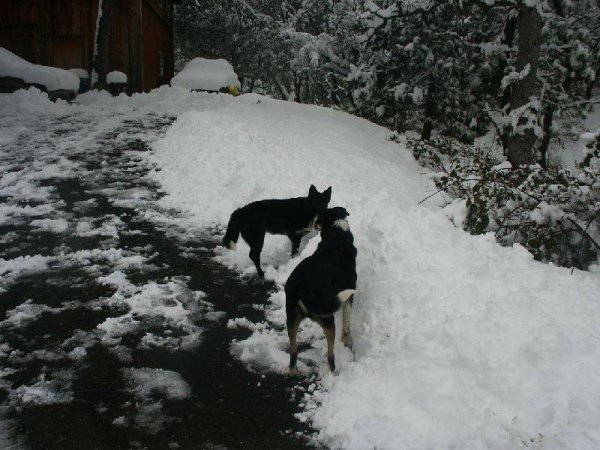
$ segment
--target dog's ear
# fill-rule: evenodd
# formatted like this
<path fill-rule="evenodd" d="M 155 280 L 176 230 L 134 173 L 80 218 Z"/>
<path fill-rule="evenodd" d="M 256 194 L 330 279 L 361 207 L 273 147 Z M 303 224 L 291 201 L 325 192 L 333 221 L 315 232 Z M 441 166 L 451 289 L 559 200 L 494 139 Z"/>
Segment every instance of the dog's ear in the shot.
<path fill-rule="evenodd" d="M 331 200 L 332 188 L 330 185 L 323 193 L 324 196 L 327 200 L 328 203 Z"/>
<path fill-rule="evenodd" d="M 316 188 L 312 183 L 309 189 L 309 193 L 308 196 L 311 197 L 313 197 L 318 194 L 318 192 Z"/>

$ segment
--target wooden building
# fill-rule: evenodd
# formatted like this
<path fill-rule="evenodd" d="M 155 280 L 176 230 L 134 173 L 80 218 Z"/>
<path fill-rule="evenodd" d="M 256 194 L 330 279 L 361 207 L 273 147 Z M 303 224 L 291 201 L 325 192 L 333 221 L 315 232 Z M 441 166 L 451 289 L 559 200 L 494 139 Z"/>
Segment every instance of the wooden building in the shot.
<path fill-rule="evenodd" d="M 68 69 L 81 67 L 91 74 L 96 41 L 96 33 L 99 5 L 99 0 L 0 0 L 0 46 L 33 63 Z M 170 81 L 174 70 L 173 35 L 173 4 L 177 0 L 113 0 L 113 11 L 110 21 L 110 41 L 108 47 L 108 72 L 115 70 L 128 74 L 128 92 L 148 91 Z"/>

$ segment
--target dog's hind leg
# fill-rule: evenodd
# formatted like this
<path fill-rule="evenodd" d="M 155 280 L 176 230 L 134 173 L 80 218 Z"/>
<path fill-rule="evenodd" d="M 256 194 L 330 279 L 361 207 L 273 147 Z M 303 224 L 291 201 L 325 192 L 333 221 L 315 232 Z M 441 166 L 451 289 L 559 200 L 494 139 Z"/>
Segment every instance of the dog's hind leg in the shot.
<path fill-rule="evenodd" d="M 264 273 L 261 267 L 260 256 L 263 247 L 265 235 L 264 232 L 257 231 L 255 232 L 248 232 L 242 229 L 242 236 L 248 244 L 250 248 L 249 256 L 256 268 L 257 272 L 260 277 L 264 277 Z"/>
<path fill-rule="evenodd" d="M 351 317 L 353 298 L 352 294 L 343 304 L 343 311 L 342 309 L 343 319 L 342 335 L 341 339 L 345 346 L 352 349 L 353 343 L 350 330 L 351 321 Z"/>
<path fill-rule="evenodd" d="M 327 359 L 330 370 L 334 373 L 335 369 L 334 342 L 335 340 L 335 321 L 334 316 L 328 316 L 326 317 L 322 317 L 318 319 L 318 322 L 322 327 L 326 337 L 327 341 Z"/>
<path fill-rule="evenodd" d="M 296 371 L 297 358 L 298 354 L 297 345 L 297 334 L 299 326 L 303 318 L 302 312 L 298 311 L 297 307 L 292 311 L 288 310 L 287 315 L 287 328 L 290 346 L 290 359 L 289 366 L 287 370 L 287 375 L 295 375 Z"/>

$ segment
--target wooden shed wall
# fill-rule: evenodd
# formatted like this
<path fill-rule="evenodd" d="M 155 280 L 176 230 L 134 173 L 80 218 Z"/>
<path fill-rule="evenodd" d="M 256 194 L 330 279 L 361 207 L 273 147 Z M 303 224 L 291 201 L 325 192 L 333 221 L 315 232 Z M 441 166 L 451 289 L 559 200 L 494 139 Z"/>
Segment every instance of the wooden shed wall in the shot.
<path fill-rule="evenodd" d="M 93 45 L 95 22 L 98 0 L 2 0 L 0 4 L 0 46 L 6 48 L 27 60 L 37 64 L 51 65 L 63 68 L 69 68 L 80 67 L 86 69 L 91 68 L 91 57 Z"/>
<path fill-rule="evenodd" d="M 30 61 L 40 63 L 42 56 L 40 50 L 41 35 L 40 30 L 40 16 L 39 5 L 37 1 L 4 0 L 0 2 L 0 46 L 5 48 Z"/>
<path fill-rule="evenodd" d="M 91 72 L 98 7 L 98 0 L 0 0 L 0 45 L 33 63 L 59 67 L 67 69 L 79 67 Z M 127 74 L 131 91 L 148 91 L 170 80 L 173 74 L 172 0 L 114 0 L 114 14 L 111 23 L 111 35 L 109 49 L 109 71 L 118 70 Z"/>
<path fill-rule="evenodd" d="M 148 91 L 163 84 L 168 83 L 174 73 L 173 37 L 172 30 L 172 15 L 171 2 L 152 0 L 143 2 L 142 15 L 142 35 L 143 85 L 143 90 Z"/>
<path fill-rule="evenodd" d="M 83 68 L 87 70 L 91 69 L 97 10 L 97 0 L 53 0 L 44 2 L 43 6 L 46 10 L 44 15 L 45 19 L 44 30 L 46 37 L 46 61 L 51 65 L 63 68 Z"/>

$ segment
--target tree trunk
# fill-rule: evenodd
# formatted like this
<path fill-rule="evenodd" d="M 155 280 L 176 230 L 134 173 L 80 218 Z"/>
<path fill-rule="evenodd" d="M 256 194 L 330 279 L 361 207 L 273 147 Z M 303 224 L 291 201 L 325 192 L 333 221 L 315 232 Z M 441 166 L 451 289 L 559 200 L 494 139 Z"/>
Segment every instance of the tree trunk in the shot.
<path fill-rule="evenodd" d="M 111 30 L 111 20 L 113 15 L 114 5 L 113 0 L 100 0 L 99 14 L 101 14 L 98 23 L 96 38 L 96 50 L 94 56 L 93 67 L 97 77 L 94 87 L 98 89 L 104 89 L 106 86 L 106 77 L 108 70 L 109 51 Z"/>
<path fill-rule="evenodd" d="M 550 142 L 552 135 L 552 128 L 554 109 L 553 105 L 548 105 L 545 110 L 544 117 L 543 126 L 544 134 L 540 148 L 540 164 L 543 168 L 547 168 L 548 163 L 548 159 L 547 154 Z"/>
<path fill-rule="evenodd" d="M 509 49 L 512 48 L 516 31 L 517 21 L 516 17 L 509 13 L 509 16 L 505 25 L 501 43 L 507 46 Z M 500 61 L 496 77 L 496 82 L 499 87 L 507 66 L 508 52 L 505 52 L 505 58 Z M 500 93 L 501 101 L 501 105 L 503 108 L 510 103 L 510 89 L 506 88 Z"/>
<path fill-rule="evenodd" d="M 426 141 L 430 139 L 432 134 L 433 126 L 433 121 L 435 113 L 435 102 L 434 98 L 435 90 L 435 85 L 432 81 L 429 85 L 427 95 L 425 106 L 425 114 L 423 127 L 421 135 L 421 139 Z"/>
<path fill-rule="evenodd" d="M 522 1 L 519 6 L 518 29 L 518 50 L 516 64 L 516 70 L 521 73 L 529 64 L 529 73 L 521 79 L 516 81 L 512 88 L 511 95 L 510 112 L 527 104 L 535 93 L 535 87 L 541 39 L 542 18 L 536 9 L 527 6 Z M 522 133 L 509 135 L 507 156 L 512 165 L 516 167 L 524 164 L 528 165 L 534 163 L 535 156 L 534 147 L 536 140 L 533 129 L 527 128 Z"/>
<path fill-rule="evenodd" d="M 586 90 L 586 94 L 585 99 L 590 100 L 591 99 L 594 88 L 597 81 L 600 76 L 600 66 L 596 69 L 594 80 L 591 81 Z"/>

